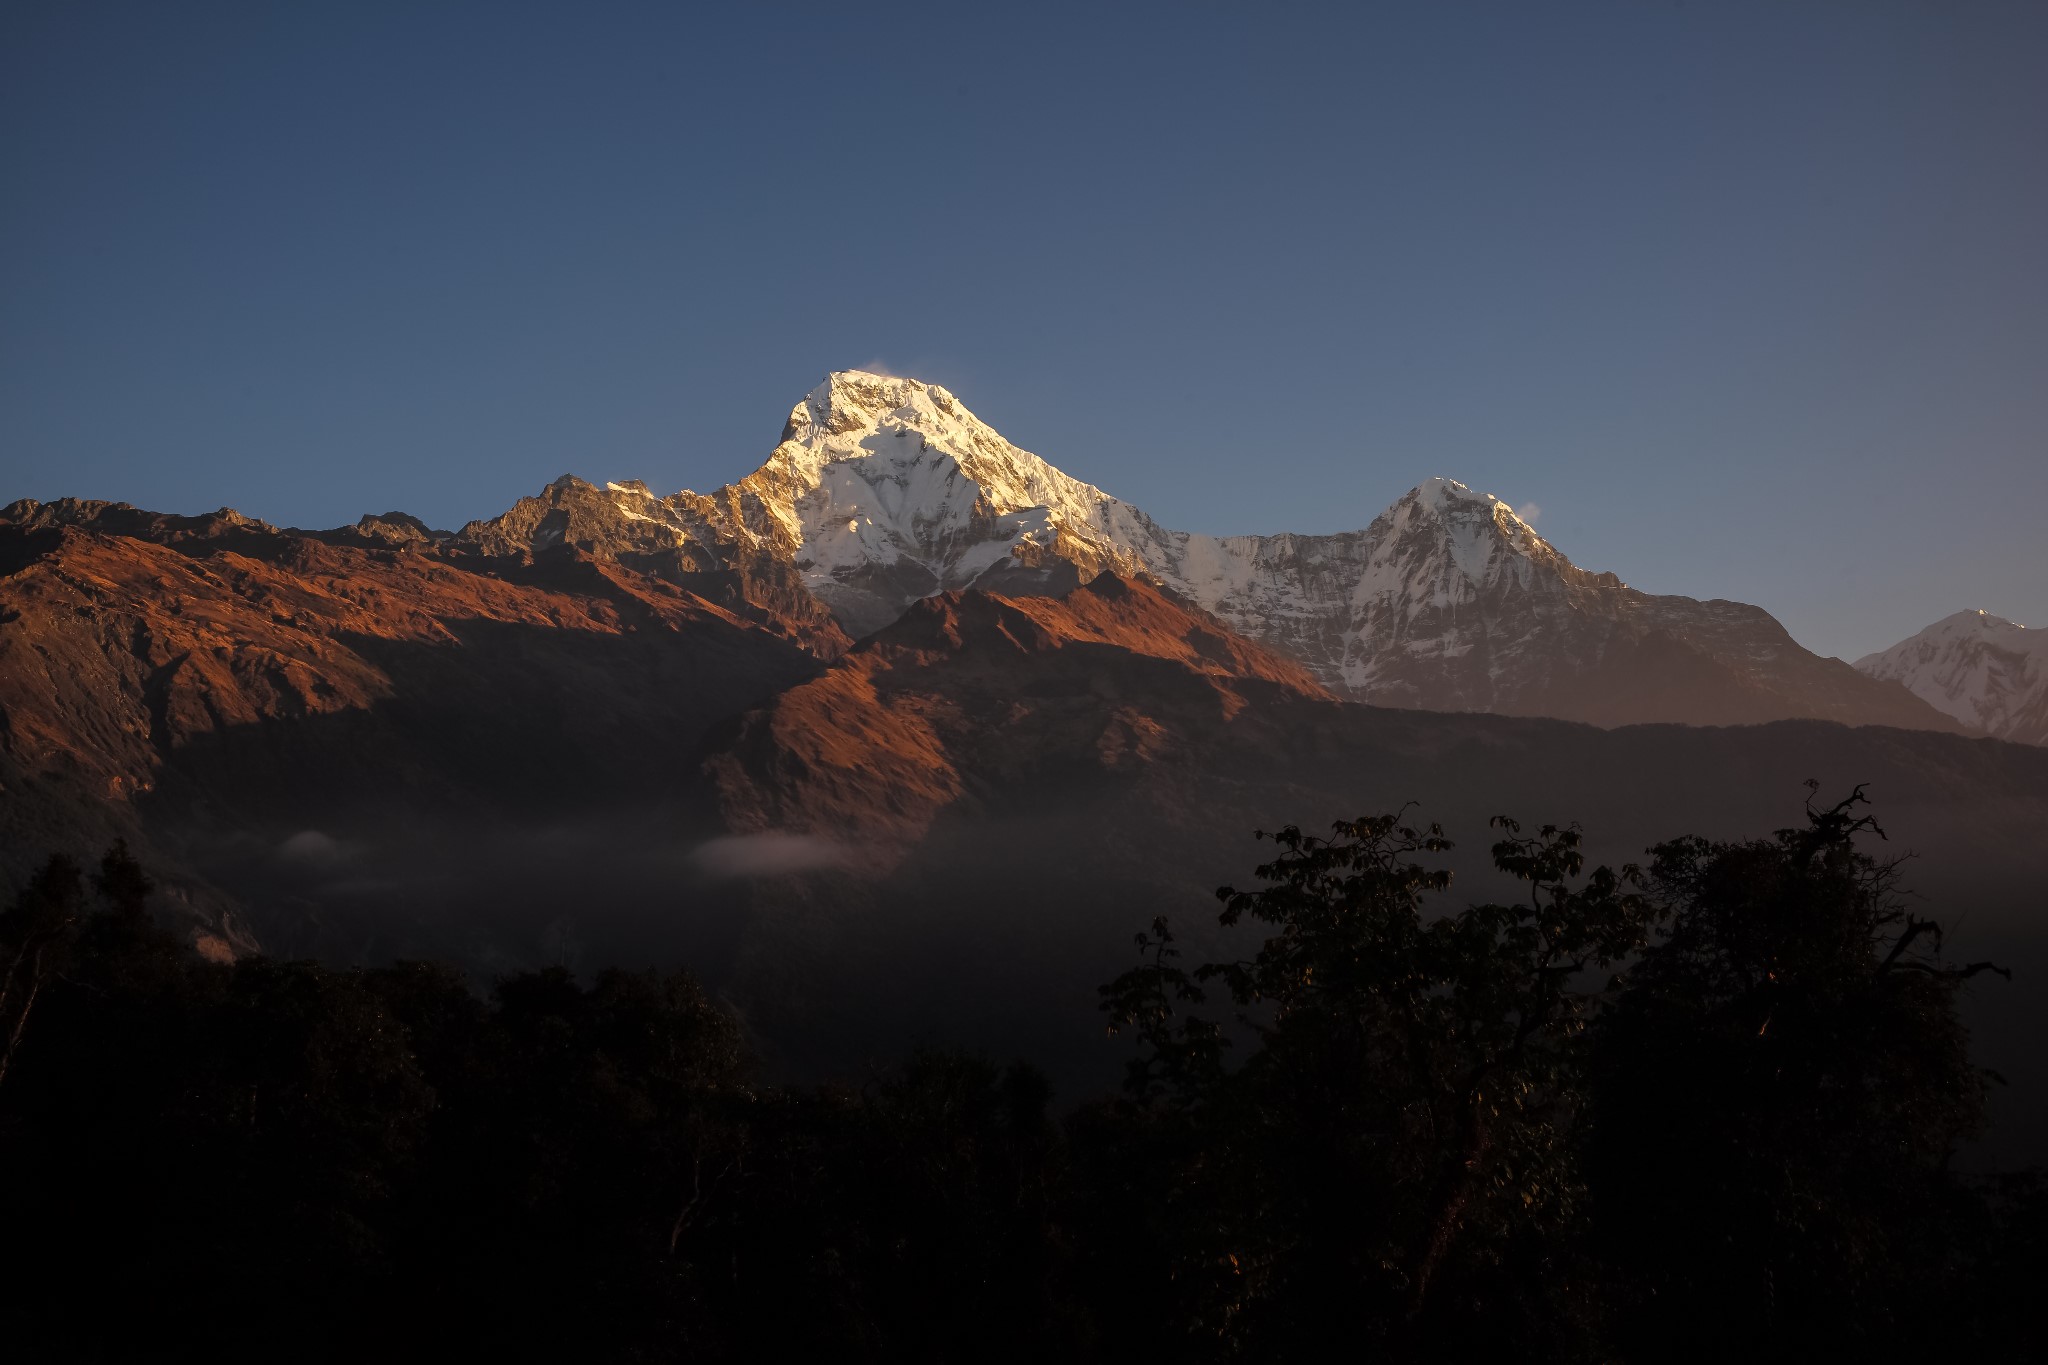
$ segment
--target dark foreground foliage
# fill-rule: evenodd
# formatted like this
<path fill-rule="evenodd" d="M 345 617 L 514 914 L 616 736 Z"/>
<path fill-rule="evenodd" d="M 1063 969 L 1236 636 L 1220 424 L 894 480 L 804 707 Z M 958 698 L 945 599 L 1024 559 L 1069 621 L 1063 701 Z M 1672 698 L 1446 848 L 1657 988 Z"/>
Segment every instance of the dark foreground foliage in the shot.
<path fill-rule="evenodd" d="M 1327 840 L 1284 829 L 1258 890 L 1222 892 L 1224 922 L 1259 925 L 1263 943 L 1248 960 L 1182 967 L 1166 920 L 1139 937 L 1142 963 L 1102 991 L 1114 1028 L 1138 1041 L 1126 1093 L 1056 1121 L 1040 1074 L 957 1055 L 923 1055 L 866 1087 L 757 1084 L 736 1022 L 682 973 L 527 974 L 481 998 L 454 972 L 420 963 L 359 972 L 257 959 L 222 965 L 192 957 L 154 924 L 142 871 L 117 848 L 92 877 L 56 859 L 0 920 L 0 1345 L 6 1359 L 1147 1360 L 1720 1360 L 2014 1358 L 2025 1352 L 2048 1215 L 2038 1179 L 1962 1179 L 1947 1158 L 1980 1122 L 1985 1078 L 1971 1067 L 1954 997 L 1979 966 L 1947 964 L 1936 926 L 1902 910 L 1895 869 L 1858 848 L 1874 829 L 1854 796 L 1767 840 L 1662 844 L 1646 869 L 1585 869 L 1577 830 L 1500 823 L 1494 861 L 1529 887 L 1518 904 L 1444 907 L 1443 834 L 1382 816 L 1337 825 Z"/>

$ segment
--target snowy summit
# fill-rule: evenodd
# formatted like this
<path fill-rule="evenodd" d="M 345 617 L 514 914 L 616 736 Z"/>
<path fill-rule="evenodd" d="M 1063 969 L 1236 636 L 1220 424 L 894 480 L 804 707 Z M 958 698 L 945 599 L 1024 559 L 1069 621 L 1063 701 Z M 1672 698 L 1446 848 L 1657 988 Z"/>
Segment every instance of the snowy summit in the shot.
<path fill-rule="evenodd" d="M 1890 648 L 1856 661 L 1855 667 L 1873 677 L 1899 682 L 1944 713 L 1994 736 L 2028 743 L 2048 744 L 2048 630 L 2028 628 L 1981 610 L 1954 613 Z"/>

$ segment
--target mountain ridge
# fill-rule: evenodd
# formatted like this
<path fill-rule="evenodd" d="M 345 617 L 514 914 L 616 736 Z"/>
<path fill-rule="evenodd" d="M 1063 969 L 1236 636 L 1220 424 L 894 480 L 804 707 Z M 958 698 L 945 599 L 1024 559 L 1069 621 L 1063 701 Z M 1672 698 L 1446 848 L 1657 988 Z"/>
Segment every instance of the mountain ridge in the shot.
<path fill-rule="evenodd" d="M 1966 727 L 1903 689 L 1802 649 L 1767 611 L 1746 604 L 1639 593 L 1614 573 L 1582 570 L 1501 500 L 1444 477 L 1425 480 L 1356 532 L 1220 536 L 1166 529 L 1135 505 L 1079 480 L 1004 439 L 942 386 L 857 370 L 832 373 L 792 409 L 779 443 L 755 472 L 712 493 L 656 497 L 640 484 L 549 486 L 554 505 L 581 500 L 582 514 L 545 525 L 529 510 L 465 527 L 463 538 L 504 551 L 541 548 L 565 536 L 599 549 L 608 543 L 670 543 L 713 558 L 751 551 L 786 563 L 852 637 L 884 628 L 922 597 L 981 585 L 1003 594 L 1053 590 L 1106 573 L 1153 580 L 1247 637 L 1307 665 L 1338 696 L 1381 705 L 1555 716 L 1607 725 L 1666 720 L 1719 725 L 1807 717 L 1944 730 Z"/>
<path fill-rule="evenodd" d="M 2000 738 L 2035 744 L 2048 744 L 2048 630 L 2029 628 L 1981 610 L 1954 613 L 1893 646 L 1858 659 L 1854 667 L 1870 676 L 1900 683 L 1926 702 L 1968 726 Z"/>
<path fill-rule="evenodd" d="M 1007 597 L 1062 593 L 1104 574 L 1149 580 L 1252 641 L 1303 664 L 1335 695 L 1376 705 L 1565 718 L 1609 726 L 1652 721 L 1737 725 L 1800 717 L 1956 731 L 1971 727 L 1901 685 L 1802 649 L 1767 611 L 1744 603 L 1639 593 L 1614 573 L 1582 570 L 1500 499 L 1442 477 L 1421 482 L 1359 530 L 1322 535 L 1217 536 L 1166 529 L 1142 510 L 1009 443 L 942 386 L 857 370 L 832 373 L 791 409 L 778 444 L 754 472 L 710 492 L 658 495 L 637 479 L 597 484 L 567 474 L 498 515 L 445 534 L 398 512 L 310 535 L 327 543 L 387 546 L 513 560 L 567 548 L 709 591 L 828 661 L 934 595 L 978 588 Z M 66 499 L 54 504 L 16 503 L 0 515 L 21 525 L 73 522 L 158 539 L 277 531 L 226 509 L 205 518 L 176 518 Z"/>

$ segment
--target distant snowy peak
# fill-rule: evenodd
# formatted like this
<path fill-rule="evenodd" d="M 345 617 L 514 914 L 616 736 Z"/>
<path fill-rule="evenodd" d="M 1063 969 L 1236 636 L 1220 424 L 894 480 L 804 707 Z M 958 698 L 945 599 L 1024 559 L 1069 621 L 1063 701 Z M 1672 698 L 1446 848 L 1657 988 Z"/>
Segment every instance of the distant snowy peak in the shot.
<path fill-rule="evenodd" d="M 1062 474 L 1037 456 L 1017 448 L 974 415 L 947 389 L 915 380 L 860 371 L 842 371 L 830 375 L 792 410 L 782 441 L 769 460 L 812 487 L 818 486 L 831 465 L 849 460 L 877 460 L 892 466 L 949 458 L 1007 511 L 1037 505 L 1092 504 L 1106 497 L 1098 490 Z M 913 442 L 908 448 L 892 444 L 900 439 Z"/>
<path fill-rule="evenodd" d="M 1412 506 L 1416 515 L 1431 515 L 1447 527 L 1484 531 L 1500 536 L 1508 547 L 1534 560 L 1569 563 L 1505 501 L 1491 494 L 1478 492 L 1451 478 L 1431 478 L 1411 491 L 1390 510 L 1390 514 Z"/>
<path fill-rule="evenodd" d="M 1577 573 L 1576 566 L 1535 532 L 1504 500 L 1473 490 L 1454 479 L 1432 478 L 1409 492 L 1372 524 L 1367 534 L 1389 550 L 1421 539 L 1448 557 L 1443 566 L 1475 590 L 1507 574 L 1526 587 L 1536 572 Z"/>
<path fill-rule="evenodd" d="M 1942 712 L 1996 737 L 2036 744 L 2048 744 L 2048 629 L 2031 629 L 1983 611 L 1963 611 L 1946 617 L 1898 644 L 1857 661 L 1855 667 L 1872 677 L 1899 682 Z"/>
<path fill-rule="evenodd" d="M 1477 492 L 1455 479 L 1436 477 L 1424 481 L 1398 501 L 1390 512 L 1410 507 L 1446 520 L 1464 521 L 1483 520 L 1502 526 L 1512 526 L 1533 537 L 1534 533 L 1506 502 L 1491 494 Z"/>

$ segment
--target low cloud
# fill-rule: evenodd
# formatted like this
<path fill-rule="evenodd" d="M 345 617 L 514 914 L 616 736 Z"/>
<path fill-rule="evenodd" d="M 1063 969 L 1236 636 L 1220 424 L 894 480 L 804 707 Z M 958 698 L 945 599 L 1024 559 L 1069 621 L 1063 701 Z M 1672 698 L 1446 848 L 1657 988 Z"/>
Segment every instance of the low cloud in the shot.
<path fill-rule="evenodd" d="M 279 862 L 305 868 L 330 869 L 346 862 L 351 858 L 351 850 L 340 841 L 318 830 L 308 829 L 288 837 L 276 848 L 275 855 Z"/>
<path fill-rule="evenodd" d="M 693 850 L 689 861 L 704 875 L 713 881 L 793 875 L 842 867 L 849 864 L 852 852 L 843 845 L 816 836 L 787 832 L 769 832 L 757 834 L 726 836 L 711 840 Z"/>
<path fill-rule="evenodd" d="M 1542 508 L 1534 502 L 1529 502 L 1515 509 L 1515 514 L 1523 521 L 1533 527 L 1542 515 Z"/>
<path fill-rule="evenodd" d="M 860 370 L 895 378 L 905 378 L 927 383 L 940 383 L 938 376 L 950 374 L 957 378 L 963 377 L 963 373 L 955 363 L 942 356 L 913 355 L 907 358 L 898 358 L 902 363 L 893 363 L 878 356 L 872 358 L 855 367 Z"/>

